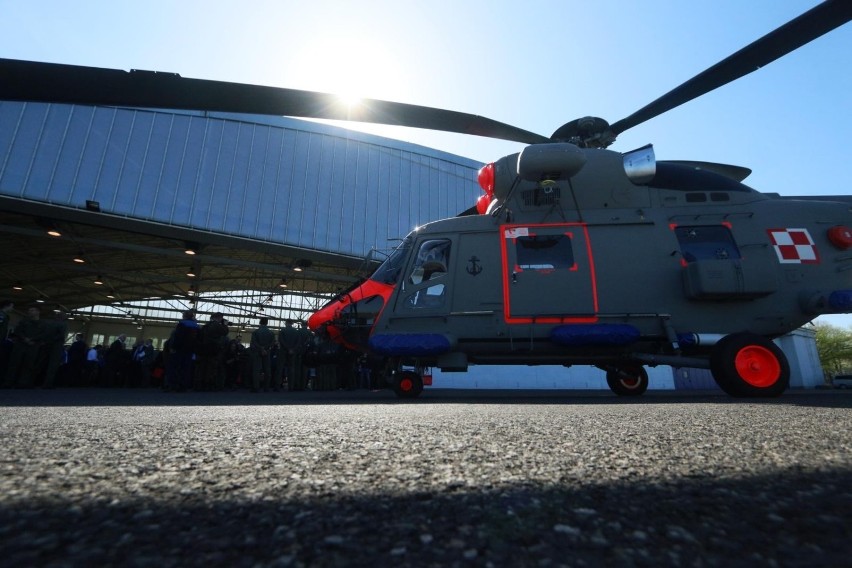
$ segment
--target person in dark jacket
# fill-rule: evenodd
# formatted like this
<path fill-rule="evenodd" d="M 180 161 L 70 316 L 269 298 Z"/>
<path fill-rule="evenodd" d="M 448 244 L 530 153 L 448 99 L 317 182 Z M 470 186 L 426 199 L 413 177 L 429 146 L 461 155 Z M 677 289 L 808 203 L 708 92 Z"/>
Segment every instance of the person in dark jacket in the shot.
<path fill-rule="evenodd" d="M 202 390 L 224 390 L 224 374 L 223 355 L 228 342 L 229 329 L 222 313 L 218 312 L 213 314 L 208 322 L 201 329 L 201 345 L 198 353 L 199 367 L 199 378 Z"/>
<path fill-rule="evenodd" d="M 81 386 L 83 383 L 83 375 L 87 357 L 88 347 L 85 341 L 83 334 L 78 333 L 68 350 L 68 372 L 67 374 L 69 386 Z"/>
<path fill-rule="evenodd" d="M 170 360 L 172 367 L 174 384 L 170 386 L 178 392 L 183 392 L 191 388 L 193 381 L 195 352 L 196 352 L 200 327 L 192 310 L 183 311 L 183 318 L 178 322 L 169 338 Z"/>

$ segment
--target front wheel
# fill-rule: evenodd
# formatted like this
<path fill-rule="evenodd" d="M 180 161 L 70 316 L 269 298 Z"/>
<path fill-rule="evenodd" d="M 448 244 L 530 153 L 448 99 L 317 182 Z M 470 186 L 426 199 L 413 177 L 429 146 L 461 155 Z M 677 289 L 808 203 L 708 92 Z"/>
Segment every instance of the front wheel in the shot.
<path fill-rule="evenodd" d="M 761 336 L 750 333 L 737 333 L 725 337 L 716 344 L 710 357 L 711 371 L 714 379 L 722 390 L 734 397 L 779 397 L 789 385 L 790 373 L 789 365 L 785 355 L 773 342 Z"/>
<path fill-rule="evenodd" d="M 423 382 L 421 377 L 418 373 L 411 371 L 402 371 L 394 374 L 393 385 L 393 389 L 396 395 L 401 398 L 415 398 L 419 396 L 423 390 Z"/>
<path fill-rule="evenodd" d="M 606 378 L 608 386 L 616 395 L 623 396 L 640 396 L 647 390 L 649 381 L 647 372 L 643 366 L 639 365 L 627 365 L 622 367 L 611 368 L 606 371 Z"/>

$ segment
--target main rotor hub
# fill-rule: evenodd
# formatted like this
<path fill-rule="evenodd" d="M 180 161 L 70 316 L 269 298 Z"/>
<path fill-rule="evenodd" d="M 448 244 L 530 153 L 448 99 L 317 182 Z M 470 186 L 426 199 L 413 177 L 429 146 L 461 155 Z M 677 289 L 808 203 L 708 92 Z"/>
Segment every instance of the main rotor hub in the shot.
<path fill-rule="evenodd" d="M 615 134 L 611 131 L 609 123 L 602 118 L 589 116 L 580 118 L 567 123 L 555 131 L 551 137 L 552 141 L 569 142 L 583 148 L 605 148 L 612 144 L 616 138 Z"/>

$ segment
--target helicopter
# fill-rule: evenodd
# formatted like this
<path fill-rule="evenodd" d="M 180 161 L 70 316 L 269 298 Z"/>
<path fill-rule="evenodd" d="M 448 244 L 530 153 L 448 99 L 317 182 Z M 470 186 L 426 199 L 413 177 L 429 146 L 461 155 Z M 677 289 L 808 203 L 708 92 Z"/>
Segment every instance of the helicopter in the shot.
<path fill-rule="evenodd" d="M 483 192 L 473 207 L 453 218 L 437 220 L 414 229 L 370 276 L 339 293 L 308 319 L 309 328 L 346 348 L 384 358 L 395 394 L 404 398 L 418 397 L 424 388 L 423 368 L 463 372 L 472 364 L 593 365 L 605 371 L 608 388 L 620 396 L 640 396 L 648 388 L 647 366 L 708 368 L 722 390 L 734 397 L 775 397 L 789 387 L 790 369 L 785 355 L 772 341 L 823 314 L 852 312 L 852 197 L 787 197 L 756 191 L 743 183 L 751 171 L 744 167 L 701 161 L 657 160 L 652 145 L 621 153 L 608 149 L 623 132 L 758 69 L 852 20 L 852 2 L 827 0 L 742 49 L 625 118 L 611 124 L 598 116 L 573 119 L 548 137 L 474 114 L 386 101 L 364 100 L 357 111 L 338 109 L 331 94 L 185 78 L 169 73 L 117 70 L 0 59 L 0 99 L 218 111 L 374 122 L 485 136 L 528 144 L 523 150 L 483 166 L 477 177 Z"/>

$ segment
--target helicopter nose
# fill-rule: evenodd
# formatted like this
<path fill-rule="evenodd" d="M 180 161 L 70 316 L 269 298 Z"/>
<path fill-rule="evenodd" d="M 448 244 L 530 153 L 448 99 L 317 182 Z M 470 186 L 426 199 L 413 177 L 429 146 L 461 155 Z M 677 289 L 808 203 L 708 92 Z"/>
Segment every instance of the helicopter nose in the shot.
<path fill-rule="evenodd" d="M 341 306 L 339 301 L 335 301 L 325 306 L 310 316 L 307 321 L 307 325 L 310 330 L 315 332 L 325 325 L 332 321 L 337 313 L 339 313 Z"/>

